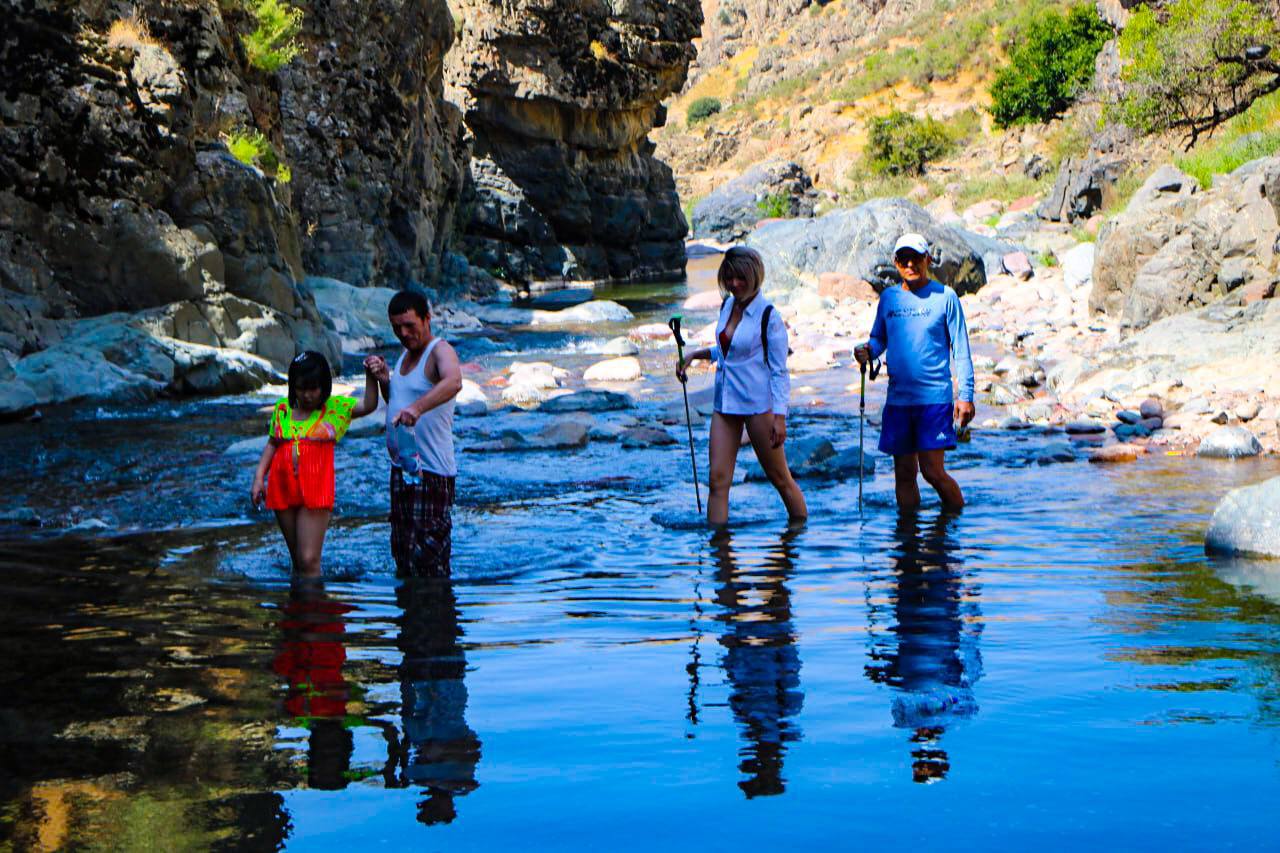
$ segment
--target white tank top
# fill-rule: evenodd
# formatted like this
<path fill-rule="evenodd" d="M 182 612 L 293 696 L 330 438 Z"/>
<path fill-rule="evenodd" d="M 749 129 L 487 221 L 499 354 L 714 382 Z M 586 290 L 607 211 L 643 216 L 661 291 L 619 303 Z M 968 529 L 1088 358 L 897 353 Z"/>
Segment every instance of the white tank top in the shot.
<path fill-rule="evenodd" d="M 453 398 L 421 415 L 411 429 L 400 424 L 393 427 L 391 422 L 401 410 L 429 392 L 434 384 L 426 378 L 426 366 L 433 350 L 440 341 L 438 337 L 426 348 L 410 375 L 402 375 L 401 370 L 407 351 L 403 352 L 391 372 L 386 413 L 386 442 L 392 465 L 405 469 L 407 473 L 417 473 L 417 468 L 442 476 L 452 477 L 457 475 L 454 451 L 452 425 L 455 403 Z M 416 455 L 416 459 L 402 458 L 410 455 L 410 447 Z"/>

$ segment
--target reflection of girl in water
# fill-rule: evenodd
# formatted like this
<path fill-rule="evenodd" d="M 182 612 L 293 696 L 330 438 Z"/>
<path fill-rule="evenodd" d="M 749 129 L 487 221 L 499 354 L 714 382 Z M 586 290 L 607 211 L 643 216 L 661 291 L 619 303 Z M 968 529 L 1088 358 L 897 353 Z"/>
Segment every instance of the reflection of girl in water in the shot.
<path fill-rule="evenodd" d="M 344 725 L 348 698 L 348 686 L 342 673 L 345 656 L 343 615 L 353 608 L 349 605 L 325 597 L 322 580 L 298 577 L 292 585 L 280 624 L 283 637 L 280 650 L 273 663 L 273 670 L 289 682 L 283 708 L 297 723 L 310 729 L 308 752 L 308 785 L 313 788 L 334 789 L 345 787 L 353 748 L 352 735 Z"/>
<path fill-rule="evenodd" d="M 896 532 L 898 548 L 893 567 L 893 625 L 887 636 L 877 631 L 877 612 L 886 609 L 872 607 L 872 646 L 866 672 L 871 680 L 896 687 L 892 709 L 895 727 L 913 729 L 913 774 L 916 781 L 926 782 L 944 778 L 949 769 L 948 754 L 937 745 L 949 721 L 977 713 L 971 685 L 981 676 L 981 660 L 977 645 L 981 627 L 973 588 L 966 589 L 958 561 L 952 554 L 956 546 L 948 533 L 953 514 L 941 513 L 922 531 L 916 514 L 900 515 Z"/>
<path fill-rule="evenodd" d="M 804 704 L 799 675 L 801 665 L 796 646 L 787 581 L 793 570 L 791 541 L 795 532 L 784 535 L 780 548 L 766 553 L 763 567 L 739 567 L 727 530 L 714 539 L 718 585 L 715 598 L 725 612 L 719 617 L 729 624 L 719 642 L 727 649 L 722 663 L 731 687 L 729 702 L 747 742 L 739 753 L 744 757 L 739 769 L 749 777 L 738 783 L 748 798 L 783 793 L 786 785 L 782 775 L 785 743 L 800 740 L 800 730 L 792 721 Z"/>
<path fill-rule="evenodd" d="M 426 824 L 449 823 L 457 816 L 454 798 L 476 789 L 475 769 L 480 757 L 480 740 L 465 721 L 467 695 L 464 680 L 466 666 L 455 594 L 449 579 L 412 578 L 396 589 L 397 602 L 404 610 L 398 644 L 404 655 L 400 668 L 403 740 L 398 746 L 399 784 L 423 786 L 427 795 L 419 804 L 418 820 Z"/>

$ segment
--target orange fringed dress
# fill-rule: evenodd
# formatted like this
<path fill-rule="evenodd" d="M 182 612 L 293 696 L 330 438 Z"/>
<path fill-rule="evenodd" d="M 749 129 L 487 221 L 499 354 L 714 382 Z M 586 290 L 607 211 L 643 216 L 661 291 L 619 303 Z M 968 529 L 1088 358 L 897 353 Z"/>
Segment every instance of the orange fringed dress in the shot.
<path fill-rule="evenodd" d="M 269 432 L 270 440 L 279 445 L 268 472 L 265 506 L 273 510 L 300 508 L 323 510 L 333 508 L 335 491 L 334 454 L 335 445 L 345 434 L 350 424 L 357 401 L 349 397 L 330 397 L 322 409 L 312 413 L 305 421 L 295 421 L 287 398 L 279 399 L 274 408 Z"/>

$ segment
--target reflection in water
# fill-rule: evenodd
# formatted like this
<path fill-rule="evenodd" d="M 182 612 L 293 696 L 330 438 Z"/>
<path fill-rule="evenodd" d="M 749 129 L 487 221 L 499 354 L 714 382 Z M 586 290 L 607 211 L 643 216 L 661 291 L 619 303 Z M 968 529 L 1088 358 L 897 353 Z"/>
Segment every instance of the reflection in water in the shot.
<path fill-rule="evenodd" d="M 427 795 L 418 805 L 418 820 L 425 824 L 449 823 L 457 816 L 454 799 L 477 788 L 475 773 L 480 756 L 481 741 L 465 721 L 467 693 L 464 681 L 466 662 L 460 639 L 462 634 L 454 589 L 449 579 L 414 578 L 405 580 L 396 590 L 397 602 L 404 611 L 397 643 L 404 655 L 399 671 L 401 681 L 403 742 L 391 744 L 399 776 L 389 780 L 396 786 L 423 786 Z"/>
<path fill-rule="evenodd" d="M 786 743 L 800 740 L 801 732 L 791 719 L 801 710 L 803 699 L 799 678 L 800 668 L 791 611 L 791 595 L 786 583 L 793 571 L 795 531 L 784 534 L 777 549 L 767 552 L 762 566 L 740 566 L 732 544 L 732 534 L 723 530 L 713 541 L 716 564 L 716 601 L 726 611 L 719 617 L 729 625 L 719 642 L 727 649 L 722 663 L 730 685 L 730 706 L 746 737 L 739 768 L 747 777 L 737 783 L 748 798 L 784 793 L 786 783 L 782 774 Z"/>
<path fill-rule="evenodd" d="M 353 609 L 350 605 L 327 598 L 322 579 L 296 577 L 291 585 L 289 601 L 285 604 L 280 626 L 283 637 L 280 651 L 274 659 L 273 670 L 288 681 L 284 710 L 300 725 L 309 729 L 307 783 L 312 788 L 330 790 L 342 789 L 347 785 L 353 749 L 352 733 L 345 724 L 349 690 L 341 669 L 346 660 L 344 615 Z"/>
<path fill-rule="evenodd" d="M 971 685 L 981 677 L 981 660 L 978 648 L 981 626 L 975 588 L 965 586 L 950 527 L 957 516 L 943 512 L 926 524 L 917 514 L 901 513 L 895 532 L 896 553 L 893 558 L 892 614 L 884 604 L 869 603 L 871 645 L 866 673 L 873 682 L 888 684 L 896 689 L 892 709 L 895 727 L 912 729 L 913 778 L 917 782 L 931 782 L 945 778 L 950 768 L 949 757 L 939 744 L 949 722 L 977 712 Z M 893 625 L 886 629 L 879 622 L 892 618 Z"/>

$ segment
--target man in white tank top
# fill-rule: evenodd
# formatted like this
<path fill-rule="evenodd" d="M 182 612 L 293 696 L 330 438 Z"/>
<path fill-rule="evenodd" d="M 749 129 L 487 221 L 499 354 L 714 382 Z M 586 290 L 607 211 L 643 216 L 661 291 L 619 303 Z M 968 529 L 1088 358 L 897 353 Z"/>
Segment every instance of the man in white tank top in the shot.
<path fill-rule="evenodd" d="M 378 381 L 387 404 L 386 442 L 391 462 L 390 494 L 391 549 L 400 575 L 448 576 L 450 571 L 452 518 L 451 508 L 454 501 L 456 472 L 452 428 L 454 399 L 461 388 L 461 373 L 457 354 L 450 344 L 431 333 L 429 304 L 423 294 L 403 290 L 393 297 L 387 310 L 392 329 L 404 349 L 393 369 L 380 356 L 369 356 L 364 363 Z"/>

